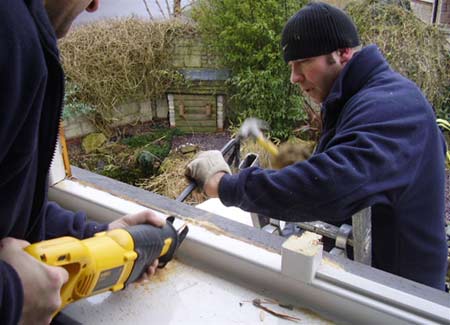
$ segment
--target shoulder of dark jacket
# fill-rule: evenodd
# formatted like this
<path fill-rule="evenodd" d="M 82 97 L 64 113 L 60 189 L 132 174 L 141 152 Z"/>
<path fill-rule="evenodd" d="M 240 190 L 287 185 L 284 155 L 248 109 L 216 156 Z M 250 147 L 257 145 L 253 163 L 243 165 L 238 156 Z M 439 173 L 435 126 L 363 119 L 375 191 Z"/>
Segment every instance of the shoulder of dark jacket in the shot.
<path fill-rule="evenodd" d="M 368 80 L 382 71 L 390 69 L 390 67 L 378 48 L 374 45 L 370 45 L 357 52 L 345 66 L 334 83 L 330 93 L 323 104 L 324 115 L 327 115 L 341 109 L 348 100 L 365 86 Z"/>
<path fill-rule="evenodd" d="M 59 57 L 59 53 L 57 45 L 57 40 L 55 32 L 47 14 L 44 4 L 43 0 L 24 0 L 39 32 L 40 40 L 43 46 L 49 51 L 55 55 Z"/>

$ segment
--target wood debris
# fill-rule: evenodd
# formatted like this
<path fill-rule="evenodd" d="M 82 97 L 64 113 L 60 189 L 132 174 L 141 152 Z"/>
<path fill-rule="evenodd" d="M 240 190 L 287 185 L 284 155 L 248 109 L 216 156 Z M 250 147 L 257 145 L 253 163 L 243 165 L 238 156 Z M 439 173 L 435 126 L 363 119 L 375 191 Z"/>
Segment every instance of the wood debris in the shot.
<path fill-rule="evenodd" d="M 256 298 L 252 300 L 252 302 L 253 306 L 257 307 L 274 316 L 283 319 L 295 322 L 300 321 L 301 321 L 301 319 L 296 317 L 281 313 L 275 311 L 263 305 L 264 304 L 273 304 L 273 302 L 269 301 L 263 301 L 258 298 Z"/>

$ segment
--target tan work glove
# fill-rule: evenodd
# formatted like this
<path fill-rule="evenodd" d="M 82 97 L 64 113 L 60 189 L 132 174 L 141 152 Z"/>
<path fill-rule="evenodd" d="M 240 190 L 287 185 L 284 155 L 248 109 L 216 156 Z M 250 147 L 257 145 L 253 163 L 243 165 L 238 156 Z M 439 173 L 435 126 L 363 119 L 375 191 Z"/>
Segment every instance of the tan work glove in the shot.
<path fill-rule="evenodd" d="M 216 150 L 210 150 L 201 152 L 187 165 L 185 171 L 185 175 L 189 178 L 195 180 L 199 188 L 203 191 L 205 183 L 207 183 L 208 179 L 212 176 L 219 172 L 224 172 L 230 174 L 232 173 L 228 165 L 224 159 L 220 151 Z"/>
<path fill-rule="evenodd" d="M 280 169 L 289 165 L 302 161 L 307 160 L 311 155 L 314 149 L 314 144 L 307 142 L 303 142 L 301 143 L 284 143 L 279 146 L 279 152 L 277 156 L 271 158 L 271 162 L 272 168 L 276 169 Z"/>

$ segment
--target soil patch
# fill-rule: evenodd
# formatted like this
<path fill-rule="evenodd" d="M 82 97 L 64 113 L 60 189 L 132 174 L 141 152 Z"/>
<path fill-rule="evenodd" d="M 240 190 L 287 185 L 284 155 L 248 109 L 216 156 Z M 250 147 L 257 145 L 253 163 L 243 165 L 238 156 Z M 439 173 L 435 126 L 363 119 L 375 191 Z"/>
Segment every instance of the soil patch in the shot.
<path fill-rule="evenodd" d="M 206 134 L 200 133 L 187 135 L 177 136 L 173 138 L 172 143 L 172 150 L 175 150 L 184 145 L 188 144 L 197 145 L 200 150 L 220 150 L 231 138 L 230 132 L 220 132 L 222 133 Z"/>

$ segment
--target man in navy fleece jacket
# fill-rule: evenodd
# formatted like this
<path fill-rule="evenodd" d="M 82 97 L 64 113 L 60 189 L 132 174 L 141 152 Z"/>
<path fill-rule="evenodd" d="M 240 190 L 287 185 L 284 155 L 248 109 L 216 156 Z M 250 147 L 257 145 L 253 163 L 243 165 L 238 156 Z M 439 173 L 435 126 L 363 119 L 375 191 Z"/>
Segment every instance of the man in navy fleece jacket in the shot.
<path fill-rule="evenodd" d="M 372 45 L 361 49 L 357 30 L 350 18 L 343 11 L 324 3 L 310 3 L 291 17 L 283 30 L 282 43 L 284 58 L 291 68 L 291 82 L 299 85 L 303 93 L 322 106 L 323 130 L 316 151 L 309 159 L 278 170 L 268 170 L 249 168 L 236 175 L 231 175 L 219 151 L 206 151 L 188 165 L 186 174 L 196 180 L 209 197 L 218 197 L 227 206 L 238 206 L 244 210 L 272 216 L 288 221 L 309 221 L 318 220 L 341 223 L 363 208 L 372 206 L 372 266 L 442 290 L 445 280 L 447 251 L 444 228 L 445 142 L 436 124 L 433 109 L 415 84 L 392 70 L 378 49 Z"/>
<path fill-rule="evenodd" d="M 99 231 L 143 223 L 151 223 L 160 227 L 165 223 L 148 210 L 124 217 L 107 225 L 88 222 L 84 213 L 75 213 L 63 209 L 56 204 L 47 201 L 47 176 L 55 150 L 64 94 L 64 76 L 59 60 L 56 39 L 66 34 L 76 16 L 84 10 L 96 11 L 100 0 L 2 0 L 0 7 L 0 205 L 0 324 L 49 324 L 52 314 L 60 305 L 60 288 L 67 281 L 68 275 L 64 268 L 49 267 L 26 254 L 22 249 L 31 242 L 67 235 L 83 238 L 88 237 Z M 156 266 L 155 261 L 143 278 L 154 273 Z"/>

